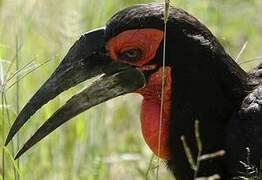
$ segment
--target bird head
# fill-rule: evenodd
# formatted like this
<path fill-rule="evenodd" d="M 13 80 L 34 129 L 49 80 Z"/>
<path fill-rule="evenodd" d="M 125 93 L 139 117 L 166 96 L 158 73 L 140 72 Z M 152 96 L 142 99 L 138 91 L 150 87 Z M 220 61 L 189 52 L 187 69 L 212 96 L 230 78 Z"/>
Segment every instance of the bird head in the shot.
<path fill-rule="evenodd" d="M 163 68 L 164 26 L 164 5 L 158 4 L 143 4 L 130 7 L 118 12 L 107 22 L 106 26 L 84 34 L 74 44 L 54 72 L 23 108 L 11 128 L 6 141 L 6 146 L 19 130 L 38 109 L 64 91 L 86 80 L 100 75 L 101 77 L 85 89 L 71 98 L 46 121 L 25 144 L 15 158 L 19 157 L 26 151 L 57 128 L 75 116 L 92 107 L 115 97 L 129 93 L 141 93 L 144 98 L 141 113 L 141 122 L 142 132 L 146 142 L 154 153 L 164 159 L 170 159 L 168 140 L 170 125 L 170 115 L 174 105 L 178 107 L 182 100 L 193 101 L 198 92 L 202 94 L 206 92 L 198 88 L 197 81 L 202 86 L 217 78 L 224 84 L 231 83 L 230 85 L 234 91 L 238 91 L 238 81 L 230 82 L 231 74 L 236 74 L 235 79 L 244 79 L 245 74 L 232 60 L 228 61 L 228 56 L 211 32 L 196 19 L 181 9 L 171 7 L 167 25 L 166 58 L 166 64 Z M 228 76 L 225 82 L 217 76 L 218 72 Z M 230 72 L 217 68 L 217 66 L 230 67 Z M 161 94 L 164 102 L 161 106 Z M 217 87 L 210 82 L 209 86 Z M 162 124 L 159 122 L 162 117 Z M 192 88 L 196 89 L 194 93 Z M 163 111 L 161 116 L 161 107 Z M 228 93 L 236 94 L 228 91 Z"/>

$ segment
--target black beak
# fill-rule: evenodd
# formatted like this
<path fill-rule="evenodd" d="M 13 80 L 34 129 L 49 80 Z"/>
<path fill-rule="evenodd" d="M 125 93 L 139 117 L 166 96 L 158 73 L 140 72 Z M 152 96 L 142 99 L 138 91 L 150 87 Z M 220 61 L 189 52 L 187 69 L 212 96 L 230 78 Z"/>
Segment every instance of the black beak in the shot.
<path fill-rule="evenodd" d="M 105 53 L 105 48 L 104 27 L 82 35 L 78 41 L 76 41 L 58 67 L 50 77 L 32 97 L 19 114 L 12 126 L 7 137 L 5 145 L 9 143 L 22 126 L 26 123 L 31 116 L 45 104 L 64 91 L 86 80 L 99 75 L 103 75 L 101 77 L 88 87 L 68 100 L 65 105 L 58 109 L 36 132 L 25 144 L 18 153 L 15 158 L 16 159 L 20 157 L 25 152 L 35 144 L 45 137 L 57 128 L 75 116 L 92 107 L 113 98 L 133 91 L 144 86 L 145 82 L 144 76 L 142 72 L 126 64 L 111 60 Z"/>

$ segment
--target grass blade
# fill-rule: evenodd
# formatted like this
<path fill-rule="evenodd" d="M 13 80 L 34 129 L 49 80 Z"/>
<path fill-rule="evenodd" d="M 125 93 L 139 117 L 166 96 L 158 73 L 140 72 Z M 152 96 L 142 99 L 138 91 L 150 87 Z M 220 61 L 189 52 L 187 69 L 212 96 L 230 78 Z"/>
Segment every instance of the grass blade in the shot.
<path fill-rule="evenodd" d="M 22 76 L 18 78 L 15 82 L 6 88 L 6 92 L 7 91 L 15 85 L 18 83 L 16 82 L 18 82 L 25 78 L 25 77 L 41 67 L 46 64 L 52 60 L 54 59 L 50 59 L 46 61 L 37 66 Z"/>
<path fill-rule="evenodd" d="M 156 180 L 160 179 L 159 178 L 159 170 L 160 160 L 159 156 L 161 147 L 161 140 L 163 117 L 164 99 L 164 94 L 165 78 L 165 74 L 166 56 L 166 52 L 167 30 L 167 24 L 169 15 L 170 1 L 171 0 L 165 0 L 165 4 L 164 21 L 164 45 L 163 49 L 162 70 L 162 79 L 161 96 L 160 114 L 159 124 L 158 141 L 158 149 L 157 156 L 158 154 L 157 163 L 158 167 L 156 170 Z"/>

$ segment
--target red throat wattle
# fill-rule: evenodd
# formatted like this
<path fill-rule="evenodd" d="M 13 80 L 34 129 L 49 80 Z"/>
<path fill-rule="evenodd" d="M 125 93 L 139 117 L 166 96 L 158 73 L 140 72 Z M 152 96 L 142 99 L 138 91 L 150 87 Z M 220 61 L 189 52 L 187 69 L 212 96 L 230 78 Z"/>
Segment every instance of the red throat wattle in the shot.
<path fill-rule="evenodd" d="M 159 68 L 155 73 L 151 74 L 148 78 L 146 86 L 136 91 L 138 93 L 142 94 L 144 98 L 142 103 L 141 116 L 141 124 L 143 136 L 147 144 L 153 152 L 155 154 L 164 159 L 170 159 L 169 151 L 167 145 L 168 136 L 169 132 L 169 119 L 171 100 L 171 67 L 166 66 L 165 69 L 165 83 L 163 98 L 163 114 L 161 124 L 161 130 L 160 127 L 161 97 L 162 89 L 162 83 L 163 69 Z M 149 64 L 150 61 L 155 58 L 156 54 L 164 35 L 162 31 L 157 29 L 137 29 L 135 30 L 129 30 L 125 31 L 114 37 L 107 42 L 107 50 L 109 51 L 110 55 L 113 60 L 119 60 L 119 54 L 124 51 L 128 49 L 137 49 L 141 50 L 141 57 L 133 61 L 123 60 L 122 61 L 129 64 L 133 65 L 144 71 L 156 69 L 157 65 L 155 64 Z M 159 134 L 161 131 L 160 140 L 159 138 Z"/>
<path fill-rule="evenodd" d="M 161 104 L 162 82 L 162 67 L 157 72 L 153 74 L 149 77 L 147 85 L 143 88 L 138 90 L 137 92 L 143 95 L 143 99 L 141 112 L 141 124 L 143 136 L 147 144 L 153 152 L 161 158 L 166 160 L 170 159 L 170 156 L 167 144 L 169 131 L 169 119 L 170 115 L 171 95 L 171 85 L 172 81 L 171 76 L 171 67 L 165 67 L 165 76 L 163 100 L 163 114 L 162 118 L 161 131 L 160 129 L 160 120 Z M 159 140 L 159 133 L 161 132 L 161 135 Z M 159 145 L 160 144 L 160 148 Z"/>

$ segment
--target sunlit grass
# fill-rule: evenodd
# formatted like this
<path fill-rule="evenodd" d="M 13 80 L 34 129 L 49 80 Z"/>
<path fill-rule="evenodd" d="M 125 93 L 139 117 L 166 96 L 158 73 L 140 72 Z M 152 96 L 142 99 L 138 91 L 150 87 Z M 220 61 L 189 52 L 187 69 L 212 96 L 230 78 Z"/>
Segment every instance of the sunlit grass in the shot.
<path fill-rule="evenodd" d="M 17 114 L 17 107 L 22 107 L 32 95 L 49 76 L 73 43 L 82 33 L 94 28 L 104 26 L 106 20 L 118 10 L 133 4 L 151 2 L 151 0 L 61 0 L 0 0 L 0 55 L 2 71 L 5 76 L 5 91 L 6 101 L 0 112 L 6 116 L 8 111 L 10 124 L 6 118 L 0 120 L 0 153 L 6 155 L 4 159 L 0 157 L 1 162 L 5 159 L 5 180 L 14 179 L 14 170 L 21 179 L 78 179 L 150 179 L 155 178 L 155 170 L 157 162 L 145 144 L 140 131 L 139 112 L 141 97 L 132 94 L 109 101 L 78 116 L 59 129 L 20 158 L 19 172 L 18 166 L 10 157 L 17 146 L 17 142 L 15 138 L 13 144 L 3 151 L 3 143 L 10 125 L 14 120 Z M 242 65 L 247 69 L 251 68 L 261 60 L 262 53 L 262 10 L 262 3 L 258 0 L 247 1 L 239 0 L 210 1 L 206 0 L 172 0 L 172 4 L 185 9 L 205 23 L 220 40 L 228 51 L 234 58 L 238 57 L 239 53 L 245 42 L 249 43 L 239 57 L 238 62 L 242 63 L 245 59 L 251 62 Z M 19 139 L 20 145 L 59 107 L 70 97 L 85 86 L 84 82 L 83 84 L 66 92 L 51 102 L 34 115 L 20 132 Z M 166 170 L 164 162 L 160 162 L 159 179 L 171 179 L 171 175 Z M 3 178 L 2 162 L 0 168 L 0 177 Z M 19 93 L 17 89 L 16 82 L 19 82 Z M 40 65 L 42 66 L 35 70 Z"/>

